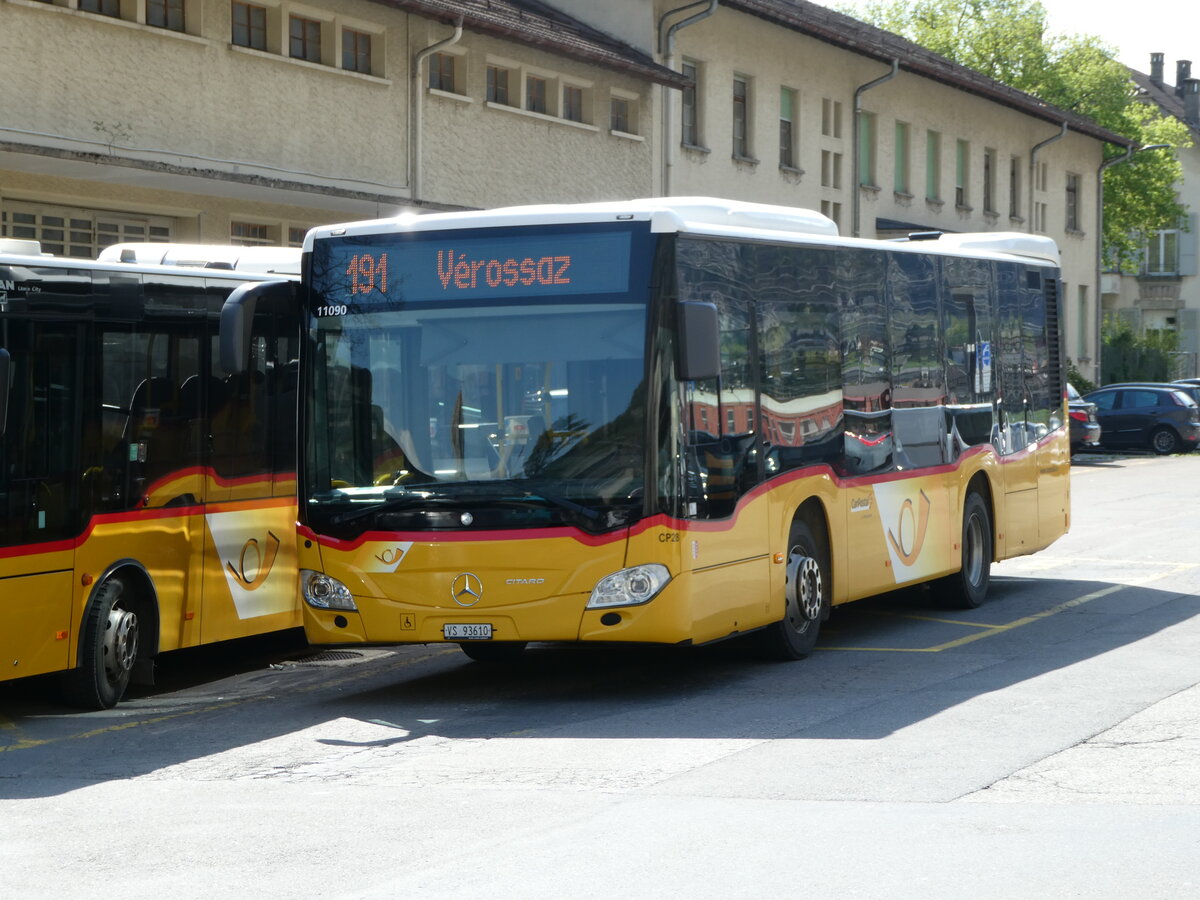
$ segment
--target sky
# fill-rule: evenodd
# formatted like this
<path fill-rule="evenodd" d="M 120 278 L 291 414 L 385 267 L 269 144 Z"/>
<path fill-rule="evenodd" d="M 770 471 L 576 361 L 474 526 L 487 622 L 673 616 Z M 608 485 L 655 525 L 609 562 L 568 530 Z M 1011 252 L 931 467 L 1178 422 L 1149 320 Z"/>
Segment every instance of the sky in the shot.
<path fill-rule="evenodd" d="M 1117 50 L 1117 59 L 1129 67 L 1149 73 L 1151 52 L 1164 53 L 1164 78 L 1169 83 L 1175 82 L 1176 60 L 1191 60 L 1194 78 L 1200 73 L 1200 3 L 1195 0 L 1056 0 L 1040 0 L 1049 13 L 1049 29 L 1051 33 L 1071 36 L 1083 34 L 1095 35 Z M 823 5 L 837 8 L 864 6 L 867 0 L 815 0 Z"/>

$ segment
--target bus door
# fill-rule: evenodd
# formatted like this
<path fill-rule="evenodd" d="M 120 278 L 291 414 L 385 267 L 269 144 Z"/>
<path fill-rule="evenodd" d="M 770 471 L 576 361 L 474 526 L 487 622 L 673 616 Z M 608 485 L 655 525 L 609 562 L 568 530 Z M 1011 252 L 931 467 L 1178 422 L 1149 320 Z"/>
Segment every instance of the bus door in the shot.
<path fill-rule="evenodd" d="M 769 501 L 765 495 L 749 496 L 762 479 L 762 446 L 755 385 L 756 362 L 753 358 L 753 318 L 748 300 L 725 294 L 716 298 L 720 328 L 722 374 L 719 379 L 692 382 L 685 386 L 689 512 L 696 520 L 685 536 L 683 566 L 690 566 L 693 578 L 692 607 L 694 632 L 698 635 L 727 634 L 748 618 L 760 621 L 770 602 Z"/>
<path fill-rule="evenodd" d="M 204 367 L 204 459 L 208 482 L 204 514 L 204 615 L 201 630 L 204 643 L 299 626 L 296 574 L 295 521 L 296 464 L 295 451 L 298 332 L 287 323 L 296 323 L 295 313 L 275 309 L 265 300 L 252 320 L 247 368 L 240 373 L 226 373 L 220 366 L 215 322 Z M 210 299 L 217 310 L 229 292 L 229 285 L 209 284 Z"/>
<path fill-rule="evenodd" d="M 72 665 L 74 540 L 81 528 L 79 451 L 82 326 L 75 324 L 38 321 L 0 315 L 0 347 L 8 353 L 7 414 L 0 437 L 0 679 L 29 676 L 64 669 Z"/>
<path fill-rule="evenodd" d="M 130 560 L 146 569 L 159 607 L 158 652 L 198 644 L 201 594 L 198 566 L 203 550 L 201 518 L 206 485 L 200 468 L 201 424 L 200 373 L 204 345 L 204 299 L 195 279 L 180 278 L 171 283 L 143 283 L 140 274 L 111 276 L 109 300 L 95 327 L 96 367 L 86 406 L 98 416 L 98 441 L 85 474 L 85 489 L 96 515 L 87 541 L 80 548 L 79 569 L 97 575 L 119 560 Z"/>

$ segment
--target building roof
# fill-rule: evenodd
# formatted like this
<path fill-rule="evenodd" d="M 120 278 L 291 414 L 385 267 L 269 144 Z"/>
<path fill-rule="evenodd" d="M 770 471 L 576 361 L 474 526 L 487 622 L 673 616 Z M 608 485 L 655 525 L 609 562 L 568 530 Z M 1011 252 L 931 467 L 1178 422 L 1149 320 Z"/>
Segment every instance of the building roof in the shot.
<path fill-rule="evenodd" d="M 656 62 L 651 56 L 564 13 L 541 0 L 371 0 L 377 4 L 451 23 L 461 16 L 465 29 L 533 46 L 550 53 L 590 63 L 643 78 L 655 83 L 681 88 L 691 84 L 690 79 Z"/>
<path fill-rule="evenodd" d="M 1137 86 L 1139 96 L 1157 105 L 1163 112 L 1188 126 L 1194 134 L 1200 135 L 1200 124 L 1187 121 L 1184 101 L 1176 92 L 1176 87 L 1160 81 L 1155 81 L 1151 76 L 1130 68 L 1130 76 Z"/>
<path fill-rule="evenodd" d="M 1053 106 L 1036 97 L 1006 85 L 899 36 L 807 0 L 720 0 L 721 6 L 755 16 L 841 48 L 889 64 L 896 59 L 901 70 L 942 83 L 1058 125 L 1066 123 L 1069 130 L 1104 141 L 1124 146 L 1133 146 L 1136 141 L 1103 128 L 1085 117 Z"/>

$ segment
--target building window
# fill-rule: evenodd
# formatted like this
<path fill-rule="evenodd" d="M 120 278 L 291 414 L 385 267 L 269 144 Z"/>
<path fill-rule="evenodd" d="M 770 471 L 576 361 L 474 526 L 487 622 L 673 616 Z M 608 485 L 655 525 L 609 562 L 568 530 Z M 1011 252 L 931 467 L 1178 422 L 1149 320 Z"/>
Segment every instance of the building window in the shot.
<path fill-rule="evenodd" d="M 1009 202 L 1009 217 L 1015 219 L 1020 218 L 1020 209 L 1021 159 L 1013 155 L 1010 159 Z"/>
<path fill-rule="evenodd" d="M 698 65 L 692 62 L 684 61 L 682 65 L 682 74 L 692 82 L 682 90 L 682 114 L 681 143 L 685 146 L 700 147 L 698 104 L 699 75 Z"/>
<path fill-rule="evenodd" d="M 1033 228 L 1036 233 L 1045 233 L 1046 229 L 1047 209 L 1047 204 L 1043 202 L 1035 202 L 1033 205 L 1033 217 L 1034 215 Z"/>
<path fill-rule="evenodd" d="M 1179 261 L 1180 232 L 1177 228 L 1159 231 L 1150 237 L 1148 242 L 1145 265 L 1145 274 L 1152 275 L 1177 275 L 1180 269 Z"/>
<path fill-rule="evenodd" d="M 797 92 L 788 88 L 781 88 L 780 95 L 780 147 L 779 166 L 786 168 L 796 168 L 794 115 L 796 106 L 795 100 Z"/>
<path fill-rule="evenodd" d="M 147 0 L 146 12 L 147 24 L 180 32 L 185 31 L 184 20 L 184 0 Z"/>
<path fill-rule="evenodd" d="M 910 131 L 908 123 L 897 121 L 895 125 L 894 174 L 894 189 L 896 193 L 908 194 L 910 190 L 909 179 Z"/>
<path fill-rule="evenodd" d="M 928 129 L 926 137 L 926 199 L 940 202 L 940 182 L 941 162 L 940 158 L 941 140 L 940 133 Z"/>
<path fill-rule="evenodd" d="M 750 159 L 748 132 L 749 114 L 748 108 L 749 102 L 749 86 L 746 78 L 736 75 L 733 80 L 732 108 L 733 118 L 732 123 L 733 145 L 732 150 L 734 158 L 743 159 Z"/>
<path fill-rule="evenodd" d="M 584 92 L 582 88 L 571 85 L 563 85 L 562 118 L 576 122 L 584 122 L 583 104 Z"/>
<path fill-rule="evenodd" d="M 996 213 L 995 193 L 996 181 L 996 150 L 987 147 L 984 152 L 983 191 L 983 204 L 985 213 Z"/>
<path fill-rule="evenodd" d="M 79 0 L 79 9 L 104 15 L 115 17 L 120 17 L 120 0 Z"/>
<path fill-rule="evenodd" d="M 120 213 L 30 204 L 6 200 L 4 211 L 0 211 L 0 237 L 4 237 L 38 241 L 43 251 L 54 255 L 93 260 L 103 248 L 119 242 L 170 242 L 173 238 L 173 221 L 165 217 L 142 217 Z"/>
<path fill-rule="evenodd" d="M 268 225 L 235 221 L 230 224 L 230 244 L 235 245 L 247 246 L 260 245 L 271 245 L 275 243 L 272 227 Z"/>
<path fill-rule="evenodd" d="M 526 110 L 543 114 L 547 113 L 547 79 L 535 76 L 526 76 Z"/>
<path fill-rule="evenodd" d="M 321 62 L 321 22 L 293 15 L 289 19 L 289 55 L 293 58 L 314 62 Z"/>
<path fill-rule="evenodd" d="M 1090 311 L 1088 300 L 1088 285 L 1078 285 L 1077 350 L 1076 359 L 1089 358 L 1088 343 Z"/>
<path fill-rule="evenodd" d="M 372 70 L 371 55 L 371 34 L 344 28 L 342 32 L 342 68 L 347 70 L 365 74 L 370 74 Z"/>
<path fill-rule="evenodd" d="M 266 27 L 267 13 L 265 8 L 242 2 L 233 2 L 231 12 L 232 16 L 232 41 L 234 45 L 267 51 Z"/>
<path fill-rule="evenodd" d="M 969 155 L 970 147 L 969 142 L 959 139 L 956 143 L 955 188 L 955 202 L 958 207 L 967 207 L 968 201 Z"/>
<path fill-rule="evenodd" d="M 840 227 L 841 212 L 842 204 L 837 202 L 821 200 L 821 213 L 831 220 Z"/>
<path fill-rule="evenodd" d="M 823 136 L 839 139 L 842 137 L 842 102 L 825 97 L 822 102 L 822 128 L 821 132 Z"/>
<path fill-rule="evenodd" d="M 843 154 L 828 150 L 821 150 L 821 186 L 840 190 L 842 186 L 842 160 Z"/>
<path fill-rule="evenodd" d="M 875 147 L 875 114 L 861 111 L 858 114 L 859 133 L 858 140 L 859 186 L 874 186 L 876 182 L 875 162 L 876 158 Z"/>
<path fill-rule="evenodd" d="M 1067 231 L 1080 231 L 1080 225 L 1078 212 L 1079 208 L 1079 178 L 1077 174 L 1068 173 L 1066 177 L 1065 216 L 1065 226 Z"/>
<path fill-rule="evenodd" d="M 302 247 L 308 229 L 304 227 L 292 226 L 288 228 L 288 246 L 293 247 Z"/>
<path fill-rule="evenodd" d="M 429 63 L 429 88 L 455 94 L 456 59 L 454 55 L 446 53 L 435 53 L 430 56 Z"/>
<path fill-rule="evenodd" d="M 486 101 L 504 105 L 511 105 L 510 96 L 510 70 L 496 65 L 488 65 L 486 73 Z"/>
<path fill-rule="evenodd" d="M 631 101 L 625 98 L 613 97 L 611 101 L 610 114 L 610 129 L 615 132 L 634 134 L 631 116 Z"/>

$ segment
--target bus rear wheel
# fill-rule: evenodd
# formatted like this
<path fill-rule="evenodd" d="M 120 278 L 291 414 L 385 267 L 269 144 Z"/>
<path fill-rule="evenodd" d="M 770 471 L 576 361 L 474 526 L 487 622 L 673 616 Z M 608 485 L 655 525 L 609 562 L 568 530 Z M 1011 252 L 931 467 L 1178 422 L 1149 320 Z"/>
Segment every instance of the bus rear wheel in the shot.
<path fill-rule="evenodd" d="M 829 562 L 822 546 L 806 522 L 798 520 L 793 523 L 789 537 L 784 618 L 760 632 L 760 649 L 765 657 L 778 660 L 799 660 L 807 657 L 815 647 L 821 623 L 829 615 L 830 597 Z"/>
<path fill-rule="evenodd" d="M 110 577 L 97 590 L 84 622 L 80 645 L 80 666 L 62 673 L 62 691 L 67 702 L 88 709 L 106 709 L 117 705 L 128 686 L 138 651 L 139 639 L 138 618 L 123 581 L 117 577 Z"/>
<path fill-rule="evenodd" d="M 979 493 L 972 491 L 967 496 L 963 506 L 962 565 L 958 572 L 933 582 L 932 587 L 936 595 L 945 605 L 962 609 L 978 608 L 985 600 L 990 582 L 990 566 L 993 553 L 991 520 L 987 505 Z"/>

